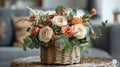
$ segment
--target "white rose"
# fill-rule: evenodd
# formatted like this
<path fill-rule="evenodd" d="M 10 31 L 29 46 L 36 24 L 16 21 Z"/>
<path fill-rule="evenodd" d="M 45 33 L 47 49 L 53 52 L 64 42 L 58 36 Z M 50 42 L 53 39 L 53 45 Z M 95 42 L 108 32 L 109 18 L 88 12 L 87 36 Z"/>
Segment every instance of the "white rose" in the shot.
<path fill-rule="evenodd" d="M 39 33 L 39 40 L 45 42 L 49 42 L 52 37 L 53 33 L 52 27 L 51 29 L 49 26 L 45 26 L 42 28 L 41 29 Z"/>
<path fill-rule="evenodd" d="M 63 26 L 67 25 L 67 20 L 62 16 L 55 16 L 52 21 L 52 23 L 58 26 Z"/>
<path fill-rule="evenodd" d="M 84 38 L 87 32 L 87 30 L 86 30 L 84 25 L 82 24 L 77 24 L 72 26 L 72 31 L 75 37 L 78 37 L 76 38 L 80 39 Z"/>
<path fill-rule="evenodd" d="M 85 16 L 85 12 L 82 10 L 77 10 L 77 15 L 73 16 L 75 17 L 79 17 L 79 18 L 83 16 L 84 14 Z"/>

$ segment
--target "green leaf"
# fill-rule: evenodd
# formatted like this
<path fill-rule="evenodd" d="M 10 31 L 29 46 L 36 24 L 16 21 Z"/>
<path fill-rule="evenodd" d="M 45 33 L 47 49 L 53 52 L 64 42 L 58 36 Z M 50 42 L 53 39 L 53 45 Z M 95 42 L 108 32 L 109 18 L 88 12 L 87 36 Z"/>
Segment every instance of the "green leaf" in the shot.
<path fill-rule="evenodd" d="M 105 27 L 108 21 L 107 20 L 104 22 L 102 22 L 102 26 L 104 26 Z"/>
<path fill-rule="evenodd" d="M 60 37 L 64 39 L 68 40 L 68 37 L 66 35 L 62 34 L 60 34 Z"/>
<path fill-rule="evenodd" d="M 73 39 L 71 42 L 71 45 L 75 46 L 79 46 L 78 45 Z"/>
<path fill-rule="evenodd" d="M 66 44 L 64 40 L 65 39 L 59 38 L 60 39 L 56 40 L 55 44 L 62 46 L 65 46 Z"/>
<path fill-rule="evenodd" d="M 55 10 L 57 14 L 60 10 L 60 6 L 59 6 L 58 7 L 57 6 Z"/>
<path fill-rule="evenodd" d="M 27 51 L 27 47 L 26 44 L 23 44 L 23 50 L 26 51 Z"/>
<path fill-rule="evenodd" d="M 58 29 L 58 26 L 53 24 L 52 25 L 52 29 L 54 30 Z"/>
<path fill-rule="evenodd" d="M 89 41 L 85 40 L 81 40 L 82 45 L 83 44 L 85 44 Z"/>
<path fill-rule="evenodd" d="M 86 46 L 82 48 L 83 51 L 87 53 L 91 52 L 90 47 L 88 46 Z"/>
<path fill-rule="evenodd" d="M 73 16 L 72 12 L 69 13 L 70 18 L 74 17 Z"/>
<path fill-rule="evenodd" d="M 58 50 L 61 50 L 66 51 L 71 50 L 72 45 L 71 44 L 68 39 L 67 36 L 66 36 L 63 34 L 61 34 L 59 39 L 55 41 L 57 42 L 54 43 L 57 43 L 55 44 L 63 47 Z"/>
<path fill-rule="evenodd" d="M 69 41 L 68 37 L 66 35 L 62 34 L 60 35 L 64 40 L 65 44 L 66 44 L 63 50 L 63 51 L 67 51 L 71 50 L 72 46 L 70 42 Z"/>
<path fill-rule="evenodd" d="M 28 27 L 27 30 L 27 32 L 30 32 L 31 27 Z"/>
<path fill-rule="evenodd" d="M 64 47 L 63 51 L 70 51 L 72 48 L 71 44 L 68 42 L 66 42 L 66 46 Z"/>
<path fill-rule="evenodd" d="M 34 43 L 31 43 L 31 45 L 30 43 L 28 47 L 31 49 L 35 48 L 34 47 Z"/>

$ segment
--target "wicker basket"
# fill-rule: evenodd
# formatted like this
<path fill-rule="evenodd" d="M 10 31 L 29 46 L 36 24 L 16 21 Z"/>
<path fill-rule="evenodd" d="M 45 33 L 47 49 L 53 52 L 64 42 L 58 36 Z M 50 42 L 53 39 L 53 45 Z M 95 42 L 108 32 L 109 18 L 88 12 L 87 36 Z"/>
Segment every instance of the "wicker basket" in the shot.
<path fill-rule="evenodd" d="M 58 51 L 52 48 L 49 48 L 43 51 L 42 50 L 40 55 L 42 56 L 40 56 L 41 60 L 41 63 L 48 64 L 70 64 L 79 63 L 80 61 L 80 48 L 76 47 L 75 47 L 71 50 L 73 51 Z"/>
<path fill-rule="evenodd" d="M 41 61 L 41 63 L 46 64 L 70 64 L 79 63 L 80 61 L 80 48 L 78 47 L 72 47 L 74 48 L 70 51 L 59 51 L 56 49 L 55 48 L 55 41 L 57 38 L 57 36 L 55 35 L 53 35 L 52 40 L 49 42 L 48 47 L 47 49 L 41 51 L 40 55 Z"/>

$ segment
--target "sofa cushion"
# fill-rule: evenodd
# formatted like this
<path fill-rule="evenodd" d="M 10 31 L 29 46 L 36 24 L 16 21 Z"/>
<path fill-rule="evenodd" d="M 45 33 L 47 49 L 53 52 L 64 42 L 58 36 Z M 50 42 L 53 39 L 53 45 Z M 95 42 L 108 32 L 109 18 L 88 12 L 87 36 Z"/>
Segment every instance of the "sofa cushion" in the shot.
<path fill-rule="evenodd" d="M 86 53 L 82 51 L 81 52 L 82 57 L 83 56 L 96 57 L 111 57 L 110 54 L 103 50 L 96 48 L 91 48 L 91 52 L 90 53 Z"/>
<path fill-rule="evenodd" d="M 13 33 L 12 23 L 11 23 L 9 18 L 7 17 L 0 17 L 0 46 L 11 46 L 12 41 Z"/>
<path fill-rule="evenodd" d="M 120 24 L 116 24 L 118 25 L 115 25 L 111 27 L 110 36 L 110 44 L 111 46 L 110 45 L 111 49 L 111 55 L 116 59 L 119 61 L 120 61 Z"/>
<path fill-rule="evenodd" d="M 109 49 L 110 50 L 110 43 L 109 43 L 111 41 L 109 40 L 109 35 L 110 35 L 110 27 L 111 27 L 111 25 L 108 25 L 106 27 L 104 27 L 102 25 L 98 25 L 98 28 L 100 31 L 102 35 L 98 37 L 100 37 L 94 40 L 94 39 L 91 40 L 92 41 L 94 47 L 102 49 L 110 53 Z M 97 28 L 95 28 L 96 30 Z M 99 34 L 99 33 L 96 33 Z M 98 31 L 97 31 L 98 32 Z"/>

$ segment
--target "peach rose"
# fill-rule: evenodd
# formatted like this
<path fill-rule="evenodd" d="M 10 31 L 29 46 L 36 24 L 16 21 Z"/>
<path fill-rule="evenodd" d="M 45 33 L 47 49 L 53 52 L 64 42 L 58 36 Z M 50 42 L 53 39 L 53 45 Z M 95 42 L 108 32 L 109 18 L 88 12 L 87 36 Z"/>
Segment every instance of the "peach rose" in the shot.
<path fill-rule="evenodd" d="M 77 17 L 73 17 L 71 20 L 71 24 L 74 24 L 72 25 L 77 24 L 82 24 L 83 21 L 79 18 Z"/>
<path fill-rule="evenodd" d="M 64 34 L 69 37 L 72 37 L 73 36 L 72 32 L 72 28 L 69 26 L 65 26 L 61 28 L 63 34 Z"/>
<path fill-rule="evenodd" d="M 39 33 L 39 40 L 45 42 L 49 42 L 52 37 L 53 33 L 52 27 L 51 29 L 49 26 L 45 26 L 43 27 L 42 27 Z"/>
<path fill-rule="evenodd" d="M 75 24 L 77 25 L 73 25 L 72 28 L 73 35 L 79 39 L 80 39 L 84 38 L 87 32 L 87 30 L 86 30 L 84 25 L 82 24 Z"/>
<path fill-rule="evenodd" d="M 67 25 L 67 20 L 62 16 L 55 16 L 52 21 L 52 23 L 58 26 L 63 26 Z"/>
<path fill-rule="evenodd" d="M 40 28 L 38 27 L 34 27 L 31 31 L 31 35 L 34 36 L 36 36 L 40 30 Z"/>

